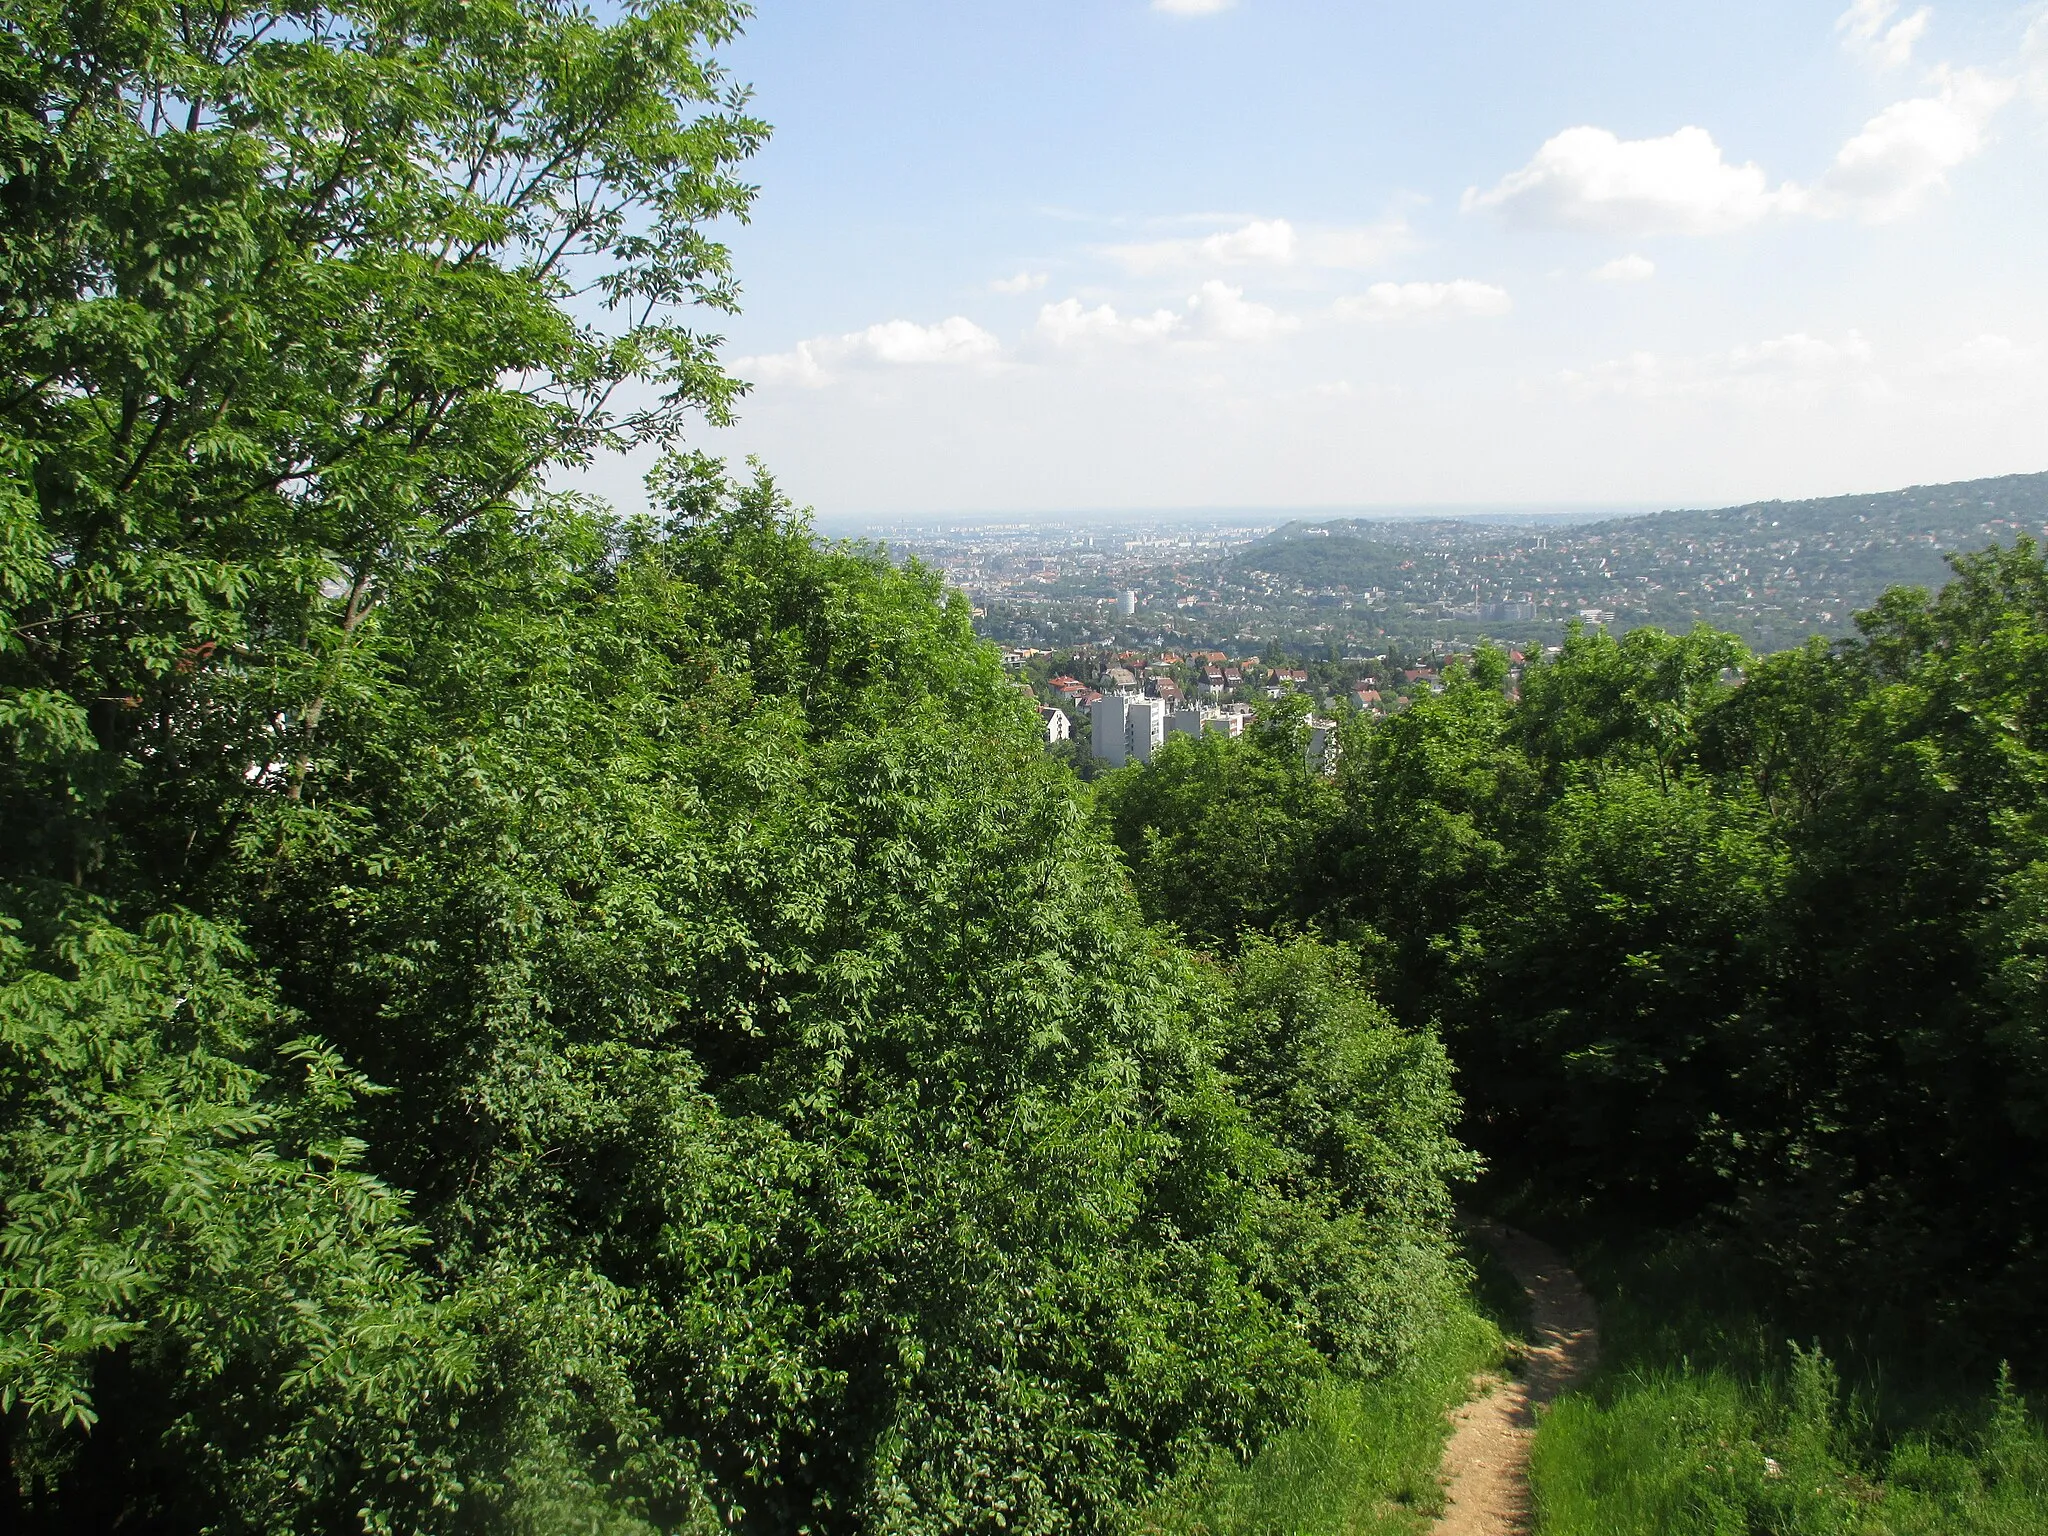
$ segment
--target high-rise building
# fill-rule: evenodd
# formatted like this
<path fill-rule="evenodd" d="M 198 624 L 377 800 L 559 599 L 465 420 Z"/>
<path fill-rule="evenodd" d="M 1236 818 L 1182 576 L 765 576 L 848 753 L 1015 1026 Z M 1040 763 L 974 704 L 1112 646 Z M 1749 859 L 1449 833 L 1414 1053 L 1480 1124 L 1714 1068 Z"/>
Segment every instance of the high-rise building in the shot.
<path fill-rule="evenodd" d="M 1090 705 L 1091 751 L 1094 757 L 1112 767 L 1121 767 L 1127 760 L 1127 731 L 1126 714 L 1131 701 L 1128 696 L 1117 693 L 1104 693 Z"/>
<path fill-rule="evenodd" d="M 1090 706 L 1092 754 L 1113 768 L 1133 761 L 1148 763 L 1165 738 L 1169 708 L 1165 701 L 1112 693 L 1105 694 Z"/>
<path fill-rule="evenodd" d="M 1136 698 L 1129 700 L 1126 711 L 1126 756 L 1148 764 L 1155 752 L 1164 743 L 1169 707 L 1165 701 L 1154 698 Z"/>
<path fill-rule="evenodd" d="M 1119 593 L 1117 599 L 1117 613 L 1123 617 L 1132 617 L 1135 613 L 1137 602 L 1137 593 L 1133 590 L 1124 590 Z"/>

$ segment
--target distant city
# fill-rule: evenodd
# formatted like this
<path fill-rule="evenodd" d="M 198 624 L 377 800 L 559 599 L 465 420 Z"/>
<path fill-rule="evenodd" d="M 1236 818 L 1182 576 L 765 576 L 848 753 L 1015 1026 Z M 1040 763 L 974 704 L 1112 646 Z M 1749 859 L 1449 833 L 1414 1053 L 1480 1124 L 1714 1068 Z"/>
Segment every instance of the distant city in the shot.
<path fill-rule="evenodd" d="M 1623 630 L 1646 625 L 1682 630 L 1703 623 L 1735 632 L 1760 652 L 1853 632 L 1854 616 L 1894 583 L 1938 587 L 1948 576 L 1944 555 L 2048 534 L 2048 473 L 1866 495 L 1616 517 L 1609 512 L 1500 508 L 1426 517 L 1317 515 L 1284 521 L 1250 512 L 879 522 L 849 529 L 932 567 L 972 601 L 981 633 L 1012 648 L 1112 647 L 1248 650 L 1333 662 L 1356 654 L 1444 655 L 1487 640 L 1526 647 L 1555 643 L 1571 621 Z"/>

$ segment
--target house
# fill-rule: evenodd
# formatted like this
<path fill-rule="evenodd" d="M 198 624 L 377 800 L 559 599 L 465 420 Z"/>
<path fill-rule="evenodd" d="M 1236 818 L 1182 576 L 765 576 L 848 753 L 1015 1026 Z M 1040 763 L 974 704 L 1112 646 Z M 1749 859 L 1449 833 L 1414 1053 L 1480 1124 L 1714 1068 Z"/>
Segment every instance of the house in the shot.
<path fill-rule="evenodd" d="M 1106 668 L 1102 676 L 1102 684 L 1105 692 L 1136 693 L 1139 685 L 1136 676 L 1127 668 L 1120 666 Z"/>
<path fill-rule="evenodd" d="M 1048 746 L 1071 739 L 1072 732 L 1071 721 L 1065 711 L 1053 706 L 1041 705 L 1038 710 L 1046 735 L 1046 741 Z"/>

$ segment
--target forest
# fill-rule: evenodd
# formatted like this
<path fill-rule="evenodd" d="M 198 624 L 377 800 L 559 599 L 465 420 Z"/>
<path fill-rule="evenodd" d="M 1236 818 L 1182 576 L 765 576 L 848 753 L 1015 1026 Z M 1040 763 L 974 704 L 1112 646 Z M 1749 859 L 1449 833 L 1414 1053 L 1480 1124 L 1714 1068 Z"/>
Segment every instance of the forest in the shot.
<path fill-rule="evenodd" d="M 725 0 L 649 0 L 602 17 L 538 0 L 189 6 L 6 0 L 0 20 L 0 1244 L 0 1517 L 22 1532 L 891 1532 L 1299 1529 L 1231 1490 L 1332 1425 L 1369 1450 L 1403 1424 L 1399 1530 L 1428 1517 L 1441 1410 L 1502 1343 L 1455 1212 L 1478 1201 L 1559 1230 L 1707 1233 L 1777 1297 L 1929 1318 L 1980 1394 L 1999 1380 L 1985 1487 L 2048 1490 L 2019 1390 L 2041 1371 L 2048 960 L 2048 569 L 2029 545 L 1966 556 L 1942 593 L 1889 592 L 1854 642 L 1755 661 L 1729 636 L 1580 633 L 1509 698 L 1504 657 L 1483 651 L 1431 701 L 1349 732 L 1334 774 L 1308 771 L 1285 700 L 1244 741 L 1190 740 L 1091 786 L 1046 753 L 1032 706 L 932 572 L 817 537 L 764 468 L 737 472 L 690 446 L 741 402 L 712 327 L 739 297 L 715 224 L 749 210 L 743 166 L 768 130 L 712 58 L 745 17 Z M 661 452 L 644 506 L 618 510 L 558 487 L 556 472 L 626 448 Z"/>

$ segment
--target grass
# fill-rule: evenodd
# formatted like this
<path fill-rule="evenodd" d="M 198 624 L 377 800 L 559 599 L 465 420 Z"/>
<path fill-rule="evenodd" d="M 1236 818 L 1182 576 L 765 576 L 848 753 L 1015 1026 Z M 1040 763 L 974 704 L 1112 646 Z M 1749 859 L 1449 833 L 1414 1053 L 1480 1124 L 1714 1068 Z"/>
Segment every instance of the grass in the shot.
<path fill-rule="evenodd" d="M 1648 1255 L 1591 1251 L 1579 1267 L 1602 1306 L 1603 1364 L 1588 1389 L 1557 1402 L 1539 1427 L 1532 1455 L 1532 1483 L 1540 1536 L 2041 1536 L 2048 1531 L 2048 1436 L 2007 1375 L 1966 1381 L 1903 1343 L 1888 1354 L 1866 1336 L 1845 1332 L 1829 1341 L 1848 1371 L 1818 1345 L 1793 1345 L 1731 1268 L 1702 1246 L 1679 1244 Z"/>
<path fill-rule="evenodd" d="M 1467 1254 L 1478 1278 L 1471 1295 L 1449 1307 L 1442 1326 L 1403 1368 L 1373 1382 L 1326 1382 L 1312 1393 L 1295 1426 L 1272 1437 L 1252 1461 L 1219 1460 L 1181 1480 L 1156 1504 L 1140 1527 L 1152 1536 L 1417 1536 L 1442 1512 L 1443 1496 L 1437 1475 L 1448 1427 L 1446 1412 L 1469 1396 L 1473 1376 L 1500 1365 L 1521 1304 L 1520 1289 L 1483 1255 Z"/>

